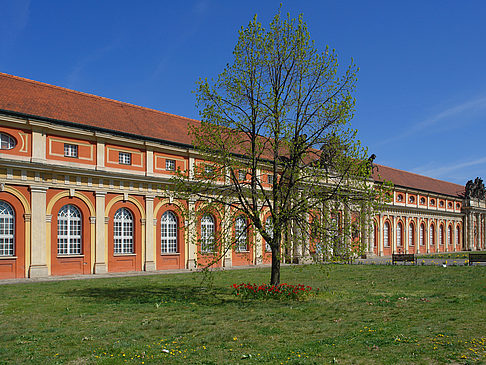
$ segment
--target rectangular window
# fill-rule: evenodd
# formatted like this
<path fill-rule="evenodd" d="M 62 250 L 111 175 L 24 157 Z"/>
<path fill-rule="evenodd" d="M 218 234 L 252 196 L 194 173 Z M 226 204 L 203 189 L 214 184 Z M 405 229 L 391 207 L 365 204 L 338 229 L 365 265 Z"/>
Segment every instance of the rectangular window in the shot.
<path fill-rule="evenodd" d="M 175 165 L 175 160 L 167 159 L 166 160 L 166 171 L 175 171 L 175 169 L 176 163 Z"/>
<path fill-rule="evenodd" d="M 65 143 L 64 146 L 64 156 L 66 157 L 77 158 L 78 156 L 78 146 L 74 144 L 69 144 Z"/>
<path fill-rule="evenodd" d="M 241 170 L 239 170 L 238 173 L 238 180 L 241 181 L 245 181 L 246 179 L 246 175 L 245 171 Z"/>
<path fill-rule="evenodd" d="M 273 175 L 269 174 L 268 177 L 268 184 L 273 185 L 274 177 Z"/>
<path fill-rule="evenodd" d="M 119 152 L 119 164 L 130 165 L 131 165 L 131 153 L 125 152 Z"/>

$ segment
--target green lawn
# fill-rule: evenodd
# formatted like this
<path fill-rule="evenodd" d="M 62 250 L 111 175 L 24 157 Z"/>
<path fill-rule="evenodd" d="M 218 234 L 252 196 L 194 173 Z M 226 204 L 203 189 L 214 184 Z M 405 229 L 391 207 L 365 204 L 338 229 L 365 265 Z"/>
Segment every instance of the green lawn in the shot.
<path fill-rule="evenodd" d="M 421 254 L 417 254 L 417 258 L 420 259 L 468 259 L 469 255 L 469 252 L 449 252 L 447 253 L 441 253 Z M 471 253 L 486 253 L 486 251 L 471 251 Z"/>
<path fill-rule="evenodd" d="M 214 273 L 211 288 L 201 282 L 200 274 L 163 275 L 37 283 L 0 286 L 0 363 L 36 364 L 115 364 L 120 363 L 149 364 L 172 363 L 205 364 L 237 363 L 306 364 L 338 363 L 385 364 L 408 363 L 486 363 L 486 266 L 457 267 L 359 265 L 335 265 L 329 266 L 283 267 L 282 280 L 289 283 L 301 283 L 322 289 L 319 295 L 304 302 L 248 301 L 232 296 L 230 287 L 233 283 L 250 282 L 263 283 L 269 280 L 269 269 L 238 270 Z"/>

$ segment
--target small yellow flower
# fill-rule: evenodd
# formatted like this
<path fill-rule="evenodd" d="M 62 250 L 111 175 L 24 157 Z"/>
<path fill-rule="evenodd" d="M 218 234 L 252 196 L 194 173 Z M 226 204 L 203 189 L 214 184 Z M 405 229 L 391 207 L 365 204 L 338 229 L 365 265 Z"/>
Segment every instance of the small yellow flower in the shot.
<path fill-rule="evenodd" d="M 237 339 L 236 335 L 234 338 L 233 336 L 233 340 L 236 341 Z"/>

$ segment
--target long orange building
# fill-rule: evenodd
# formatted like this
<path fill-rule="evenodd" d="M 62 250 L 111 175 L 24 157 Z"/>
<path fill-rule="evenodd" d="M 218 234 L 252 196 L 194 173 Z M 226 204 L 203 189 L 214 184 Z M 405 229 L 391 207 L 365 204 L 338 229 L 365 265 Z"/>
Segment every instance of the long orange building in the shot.
<path fill-rule="evenodd" d="M 204 250 L 193 237 L 218 228 L 221 223 L 221 215 L 203 217 L 191 228 L 181 212 L 197 210 L 198 202 L 173 199 L 168 192 L 170 180 L 177 169 L 192 171 L 201 161 L 192 146 L 186 129 L 198 121 L 14 76 L 0 73 L 0 278 L 33 277 L 56 275 L 193 268 L 197 254 Z M 418 253 L 484 249 L 486 238 L 486 201 L 482 198 L 466 196 L 463 186 L 377 165 L 381 177 L 394 183 L 393 199 L 377 217 L 370 217 L 372 234 L 364 237 L 368 255 L 389 255 L 394 252 L 411 252 Z M 218 265 L 223 266 L 258 264 L 270 260 L 265 245 L 258 233 L 249 236 L 253 244 L 228 252 Z"/>

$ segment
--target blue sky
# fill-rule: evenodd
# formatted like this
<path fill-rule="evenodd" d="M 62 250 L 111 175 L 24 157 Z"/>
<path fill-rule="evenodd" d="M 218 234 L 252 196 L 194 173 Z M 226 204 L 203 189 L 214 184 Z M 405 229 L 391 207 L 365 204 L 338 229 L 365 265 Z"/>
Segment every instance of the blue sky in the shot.
<path fill-rule="evenodd" d="M 357 108 L 352 124 L 363 144 L 376 154 L 378 163 L 461 184 L 478 176 L 486 177 L 486 0 L 453 1 L 442 0 L 402 1 L 301 1 L 283 1 L 283 12 L 290 12 L 295 18 L 302 12 L 318 48 L 323 49 L 327 45 L 337 50 L 342 66 L 348 65 L 352 57 L 360 69 L 356 94 Z M 0 71 L 197 119 L 194 94 L 195 82 L 201 77 L 215 78 L 230 60 L 239 27 L 247 25 L 255 12 L 265 26 L 277 11 L 280 1 L 255 1 L 205 0 L 183 1 L 108 1 L 0 0 L 3 15 L 0 24 Z"/>

